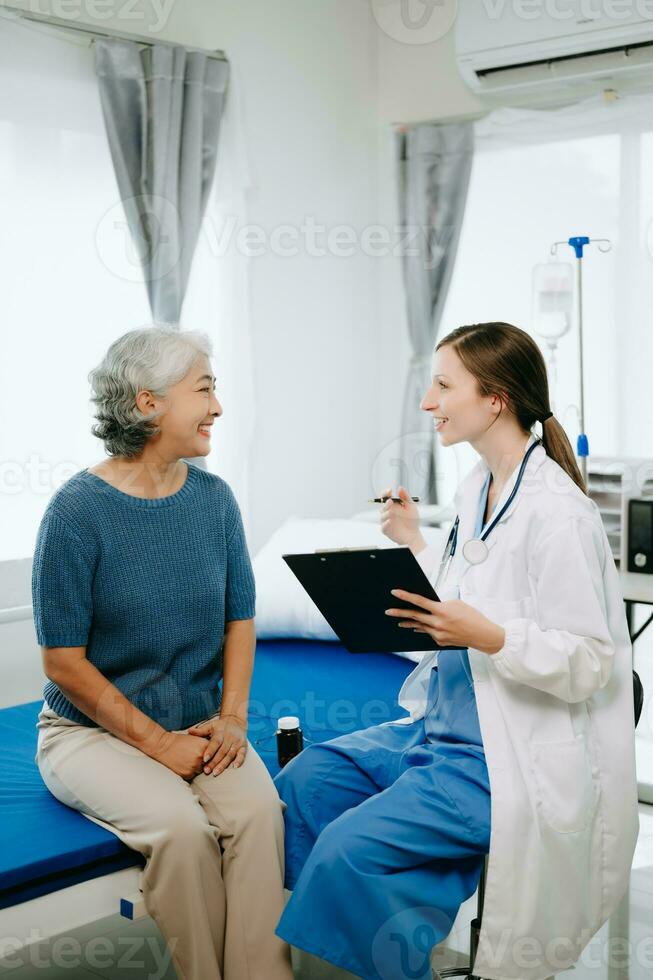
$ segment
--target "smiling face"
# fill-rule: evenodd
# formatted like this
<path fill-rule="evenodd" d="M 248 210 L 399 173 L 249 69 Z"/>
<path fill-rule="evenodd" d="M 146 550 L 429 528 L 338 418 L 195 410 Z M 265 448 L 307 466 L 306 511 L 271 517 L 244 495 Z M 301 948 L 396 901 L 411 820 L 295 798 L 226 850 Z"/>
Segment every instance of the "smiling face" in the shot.
<path fill-rule="evenodd" d="M 165 399 L 157 399 L 148 391 L 140 391 L 135 402 L 145 415 L 165 407 L 165 412 L 157 421 L 161 433 L 151 438 L 161 446 L 164 442 L 172 457 L 209 455 L 212 427 L 215 420 L 223 414 L 223 409 L 215 394 L 215 381 L 208 358 L 201 354 L 181 382 L 168 389 Z"/>
<path fill-rule="evenodd" d="M 497 395 L 484 396 L 480 394 L 476 377 L 466 369 L 452 345 L 444 345 L 435 352 L 432 365 L 432 384 L 422 401 L 421 408 L 431 414 L 442 445 L 448 446 L 465 441 L 474 445 L 495 421 L 501 410 L 501 401 Z"/>

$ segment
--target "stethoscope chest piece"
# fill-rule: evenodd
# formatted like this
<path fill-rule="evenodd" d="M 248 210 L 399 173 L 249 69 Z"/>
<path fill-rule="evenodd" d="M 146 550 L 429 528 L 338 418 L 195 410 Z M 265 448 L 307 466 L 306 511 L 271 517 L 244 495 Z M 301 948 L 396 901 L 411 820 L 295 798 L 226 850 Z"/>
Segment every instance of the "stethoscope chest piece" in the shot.
<path fill-rule="evenodd" d="M 485 540 L 505 514 L 513 500 L 520 486 L 527 462 L 531 454 L 542 441 L 538 439 L 529 447 L 521 463 L 515 484 L 506 502 L 483 533 L 481 538 L 472 538 L 465 542 L 462 548 L 463 557 L 471 565 L 481 564 L 488 558 L 489 550 Z M 444 580 L 449 566 L 456 552 L 460 519 L 457 515 L 447 540 L 436 582 L 436 592 L 439 584 Z"/>
<path fill-rule="evenodd" d="M 469 564 L 476 565 L 483 563 L 488 557 L 489 550 L 484 540 L 477 538 L 472 538 L 465 542 L 462 549 L 463 556 Z"/>

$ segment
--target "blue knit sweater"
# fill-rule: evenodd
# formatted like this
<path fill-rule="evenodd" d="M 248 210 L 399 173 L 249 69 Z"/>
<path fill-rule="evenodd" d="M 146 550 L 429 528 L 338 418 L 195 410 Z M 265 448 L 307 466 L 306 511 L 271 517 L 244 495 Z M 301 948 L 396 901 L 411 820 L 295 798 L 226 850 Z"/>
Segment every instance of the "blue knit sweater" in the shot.
<path fill-rule="evenodd" d="M 50 647 L 87 647 L 87 658 L 133 703 L 167 730 L 183 729 L 219 711 L 224 623 L 255 616 L 255 584 L 238 505 L 226 481 L 189 463 L 186 481 L 178 492 L 163 498 L 145 499 L 125 494 L 86 469 L 69 478 L 52 496 L 40 524 L 34 554 L 32 580 L 33 613 L 38 643 Z M 42 691 L 47 704 L 62 716 L 92 728 L 96 723 L 77 709 L 51 680 Z"/>

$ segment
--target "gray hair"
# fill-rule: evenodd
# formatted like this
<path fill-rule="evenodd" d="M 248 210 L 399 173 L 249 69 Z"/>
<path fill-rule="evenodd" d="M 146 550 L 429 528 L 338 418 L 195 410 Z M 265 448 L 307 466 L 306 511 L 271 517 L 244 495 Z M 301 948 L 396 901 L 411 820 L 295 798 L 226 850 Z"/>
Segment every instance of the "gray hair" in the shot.
<path fill-rule="evenodd" d="M 92 388 L 91 400 L 96 406 L 95 417 L 99 422 L 91 427 L 92 434 L 103 441 L 107 453 L 111 456 L 133 457 L 141 453 L 147 440 L 161 431 L 154 423 L 166 409 L 145 416 L 137 407 L 135 400 L 139 391 L 147 389 L 158 397 L 165 397 L 169 388 L 178 383 L 188 372 L 200 355 L 212 356 L 212 344 L 207 334 L 197 331 L 180 331 L 173 325 L 163 324 L 136 329 L 126 333 L 112 343 L 100 364 L 89 373 L 88 378 Z"/>

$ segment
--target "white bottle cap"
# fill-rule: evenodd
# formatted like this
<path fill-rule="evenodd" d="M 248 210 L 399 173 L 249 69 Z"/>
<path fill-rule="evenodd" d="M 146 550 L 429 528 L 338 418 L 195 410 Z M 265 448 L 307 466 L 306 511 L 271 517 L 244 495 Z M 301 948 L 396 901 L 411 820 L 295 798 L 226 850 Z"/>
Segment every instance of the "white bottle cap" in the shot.
<path fill-rule="evenodd" d="M 300 722 L 298 716 L 286 716 L 278 718 L 278 730 L 287 730 L 298 729 L 300 726 Z"/>

